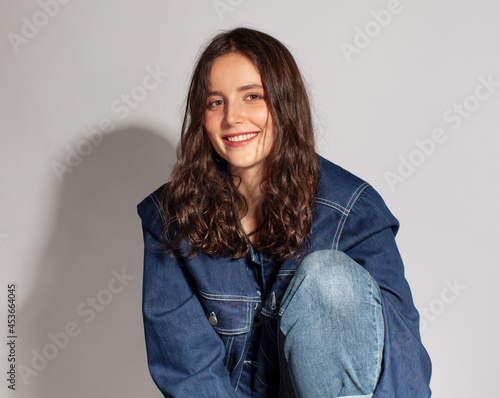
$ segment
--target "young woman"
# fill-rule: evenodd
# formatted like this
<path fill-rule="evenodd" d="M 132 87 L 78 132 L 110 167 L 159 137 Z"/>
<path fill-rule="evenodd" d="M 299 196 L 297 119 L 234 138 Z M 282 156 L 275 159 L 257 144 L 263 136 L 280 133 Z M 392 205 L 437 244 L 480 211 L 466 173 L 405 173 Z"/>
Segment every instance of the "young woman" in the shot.
<path fill-rule="evenodd" d="M 251 29 L 239 28 L 216 35 L 204 50 L 195 67 L 191 80 L 177 161 L 170 180 L 137 205 L 145 237 L 143 310 L 149 369 L 156 384 L 166 397 L 349 397 L 410 398 L 430 397 L 431 362 L 420 340 L 419 321 L 395 241 L 398 223 L 375 190 L 366 182 L 315 153 L 310 107 L 302 78 L 290 52 L 275 38 Z"/>

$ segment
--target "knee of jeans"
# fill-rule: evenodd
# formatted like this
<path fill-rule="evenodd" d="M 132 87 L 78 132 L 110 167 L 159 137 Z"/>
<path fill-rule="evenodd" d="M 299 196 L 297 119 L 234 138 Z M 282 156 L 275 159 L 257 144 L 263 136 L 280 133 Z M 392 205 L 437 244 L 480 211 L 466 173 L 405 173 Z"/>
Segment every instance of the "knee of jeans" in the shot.
<path fill-rule="evenodd" d="M 380 294 L 378 285 L 371 275 L 361 266 L 343 252 L 334 250 L 323 250 L 311 253 L 304 258 L 299 266 L 296 276 L 302 280 L 298 289 L 302 292 L 294 295 L 295 304 L 303 306 L 313 302 L 317 305 L 326 304 L 329 308 L 336 307 L 344 309 L 355 307 L 369 298 L 380 304 Z M 296 303 L 305 299 L 305 303 Z"/>

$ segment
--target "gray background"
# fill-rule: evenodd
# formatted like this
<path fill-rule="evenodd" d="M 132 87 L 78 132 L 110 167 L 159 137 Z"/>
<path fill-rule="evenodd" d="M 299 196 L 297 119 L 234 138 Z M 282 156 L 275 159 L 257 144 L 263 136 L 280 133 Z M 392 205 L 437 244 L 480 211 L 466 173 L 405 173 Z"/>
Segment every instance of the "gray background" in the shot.
<path fill-rule="evenodd" d="M 6 380 L 0 384 L 0 396 L 28 398 L 161 397 L 148 374 L 141 317 L 142 235 L 135 204 L 165 181 L 174 161 L 187 82 L 200 46 L 219 30 L 244 25 L 270 33 L 287 45 L 295 56 L 306 79 L 313 102 L 318 152 L 375 185 L 402 225 L 397 239 L 417 307 L 422 311 L 422 337 L 433 361 L 432 388 L 436 397 L 489 397 L 497 391 L 498 359 L 498 248 L 499 195 L 498 140 L 500 86 L 490 85 L 490 92 L 482 81 L 500 82 L 500 2 L 492 1 L 441 0 L 361 1 L 251 1 L 247 0 L 163 1 L 52 1 L 2 1 L 1 6 L 0 72 L 1 90 L 0 172 L 2 184 L 0 229 L 1 297 L 7 297 L 7 282 L 17 283 L 17 364 L 33 369 L 32 360 L 43 351 L 52 358 L 38 363 L 39 373 L 17 378 L 16 392 L 9 392 Z M 154 88 L 140 88 L 149 68 L 168 73 Z M 62 348 L 51 349 L 50 333 L 59 337 L 70 324 L 77 327 L 80 334 L 59 340 Z M 107 124 L 113 127 L 100 142 L 87 139 L 84 132 Z M 7 346 L 1 343 L 0 369 L 7 370 Z M 120 290 L 113 272 L 130 275 Z M 121 98 L 126 93 L 136 99 L 125 109 Z M 1 305 L 0 324 L 6 325 L 6 303 Z M 438 143 L 429 144 L 435 130 L 442 132 Z M 341 49 L 358 44 L 349 57 Z M 60 177 L 53 168 L 67 165 Z M 449 118 L 461 105 L 463 115 Z M 83 154 L 79 159 L 70 153 L 77 149 Z M 425 154 L 418 143 L 427 145 Z M 376 21 L 385 15 L 384 25 Z M 360 37 L 366 29 L 371 36 Z M 97 300 L 93 310 L 89 300 Z"/>

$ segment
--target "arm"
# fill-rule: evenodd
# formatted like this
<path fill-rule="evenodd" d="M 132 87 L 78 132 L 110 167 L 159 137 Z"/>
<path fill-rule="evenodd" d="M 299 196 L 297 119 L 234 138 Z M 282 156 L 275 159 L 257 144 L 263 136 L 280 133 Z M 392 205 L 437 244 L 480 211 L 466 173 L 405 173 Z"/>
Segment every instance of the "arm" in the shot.
<path fill-rule="evenodd" d="M 431 366 L 430 358 L 422 344 L 419 331 L 419 315 L 414 305 L 410 289 L 404 275 L 404 266 L 395 241 L 399 223 L 390 212 L 382 199 L 372 187 L 368 187 L 360 196 L 352 208 L 342 234 L 348 238 L 346 254 L 365 267 L 379 284 L 381 290 L 385 332 L 382 373 L 373 397 L 378 398 L 401 397 L 426 398 L 431 396 L 430 388 Z"/>
<path fill-rule="evenodd" d="M 157 208 L 151 197 L 147 197 L 138 207 L 142 222 L 145 249 L 144 256 L 143 301 L 143 314 L 149 370 L 157 386 L 166 397 L 218 397 L 238 397 L 231 384 L 228 371 L 222 362 L 224 347 L 220 339 L 206 318 L 187 269 L 183 265 L 182 258 L 171 258 L 158 247 L 157 240 L 160 233 L 160 218 Z"/>

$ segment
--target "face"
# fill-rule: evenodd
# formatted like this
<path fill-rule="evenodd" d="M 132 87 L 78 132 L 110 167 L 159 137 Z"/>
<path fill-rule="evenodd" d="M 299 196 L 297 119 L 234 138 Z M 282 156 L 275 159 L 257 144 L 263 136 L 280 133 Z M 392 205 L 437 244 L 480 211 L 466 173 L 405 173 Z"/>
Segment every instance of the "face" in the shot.
<path fill-rule="evenodd" d="M 207 100 L 204 127 L 210 141 L 216 152 L 230 164 L 231 172 L 237 174 L 249 169 L 260 169 L 264 158 L 269 154 L 273 142 L 272 119 L 266 103 L 264 90 L 260 74 L 257 68 L 246 56 L 236 53 L 232 53 L 219 57 L 214 61 L 210 75 L 210 88 Z"/>

